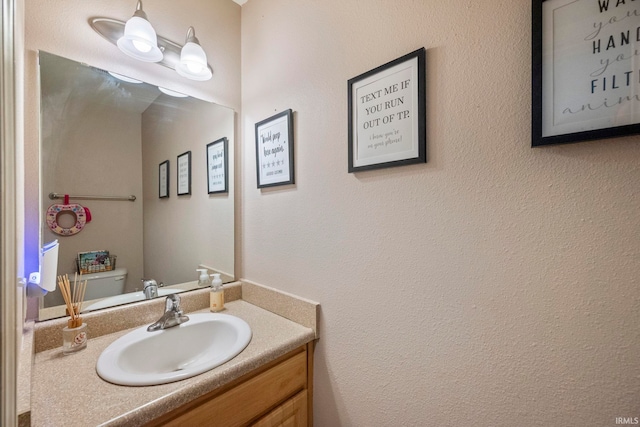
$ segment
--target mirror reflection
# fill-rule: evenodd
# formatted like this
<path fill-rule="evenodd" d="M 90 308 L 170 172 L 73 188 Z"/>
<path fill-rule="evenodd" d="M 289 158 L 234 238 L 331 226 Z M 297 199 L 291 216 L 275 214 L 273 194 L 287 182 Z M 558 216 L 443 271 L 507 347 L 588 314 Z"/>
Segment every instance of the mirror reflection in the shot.
<path fill-rule="evenodd" d="M 40 52 L 41 116 L 41 163 L 42 243 L 59 240 L 58 274 L 68 274 L 72 278 L 81 266 L 88 272 L 82 276 L 88 280 L 84 308 L 96 309 L 197 287 L 198 268 L 207 268 L 209 273 L 222 273 L 223 282 L 234 281 L 234 204 L 233 173 L 234 112 L 228 108 L 190 97 L 174 97 L 147 83 L 127 82 L 105 71 L 45 52 Z M 207 162 L 207 144 L 227 138 L 227 191 L 209 194 L 208 180 L 220 176 L 219 170 L 210 171 L 211 161 Z M 51 206 L 65 205 L 64 194 L 69 195 L 68 205 L 78 204 L 89 211 L 91 219 L 77 231 L 78 215 L 63 211 L 56 216 L 57 229 L 46 222 L 47 212 Z M 65 316 L 61 293 L 57 290 L 46 295 L 41 302 L 40 320 Z M 182 180 L 190 173 L 190 194 L 178 195 L 178 156 L 182 161 L 190 151 L 189 167 L 181 165 Z M 169 197 L 160 197 L 161 163 L 168 176 L 166 191 Z M 144 288 L 143 279 L 155 280 L 158 285 L 156 294 Z M 73 230 L 72 234 L 60 235 L 61 230 Z M 49 193 L 54 193 L 62 198 L 52 200 Z M 123 199 L 101 198 L 114 195 Z M 134 202 L 126 199 L 131 195 L 135 196 Z"/>

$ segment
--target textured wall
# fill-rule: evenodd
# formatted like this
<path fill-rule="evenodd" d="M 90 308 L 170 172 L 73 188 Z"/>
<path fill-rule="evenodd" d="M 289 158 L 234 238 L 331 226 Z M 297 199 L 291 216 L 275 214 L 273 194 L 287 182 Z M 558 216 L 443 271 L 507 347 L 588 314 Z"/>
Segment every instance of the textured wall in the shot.
<path fill-rule="evenodd" d="M 640 301 L 638 295 L 640 136 L 546 148 L 530 149 L 530 1 L 339 0 L 254 0 L 242 7 L 242 271 L 245 278 L 319 301 L 322 305 L 321 338 L 316 351 L 315 384 L 315 420 L 317 426 L 477 425 L 488 426 L 615 426 L 615 417 L 639 417 L 640 373 Z M 347 79 L 423 46 L 427 48 L 428 164 L 354 174 L 347 174 Z M 295 111 L 296 185 L 260 191 L 256 188 L 254 123 L 289 107 Z"/>

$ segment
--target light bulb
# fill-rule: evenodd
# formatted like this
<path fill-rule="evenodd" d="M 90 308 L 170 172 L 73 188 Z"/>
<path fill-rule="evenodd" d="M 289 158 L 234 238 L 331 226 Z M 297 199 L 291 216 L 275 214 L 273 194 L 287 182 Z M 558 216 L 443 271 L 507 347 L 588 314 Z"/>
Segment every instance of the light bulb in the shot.
<path fill-rule="evenodd" d="M 150 52 L 152 48 L 149 44 L 136 40 L 132 40 L 132 43 L 137 50 L 144 53 Z"/>
<path fill-rule="evenodd" d="M 196 63 L 192 62 L 190 62 L 186 64 L 186 65 L 190 72 L 198 74 L 202 72 L 204 68 L 201 64 Z"/>

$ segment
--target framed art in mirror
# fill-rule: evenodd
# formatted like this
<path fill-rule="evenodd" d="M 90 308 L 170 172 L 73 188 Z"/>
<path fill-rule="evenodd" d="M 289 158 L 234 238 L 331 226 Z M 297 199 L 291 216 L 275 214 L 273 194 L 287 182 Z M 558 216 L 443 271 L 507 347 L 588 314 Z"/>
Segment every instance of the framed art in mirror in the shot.
<path fill-rule="evenodd" d="M 532 146 L 566 143 L 622 136 L 640 132 L 640 70 L 635 63 L 638 56 L 637 44 L 640 40 L 640 9 L 635 2 L 600 0 L 532 0 Z"/>
<path fill-rule="evenodd" d="M 421 48 L 358 76 L 348 80 L 348 173 L 354 172 L 426 162 L 425 48 Z"/>
<path fill-rule="evenodd" d="M 159 198 L 169 198 L 169 159 L 159 164 Z"/>
<path fill-rule="evenodd" d="M 256 150 L 257 187 L 261 188 L 295 183 L 294 178 L 294 162 L 293 151 L 294 147 L 293 128 L 293 110 L 289 109 L 259 122 L 255 126 Z"/>
<path fill-rule="evenodd" d="M 225 193 L 228 191 L 228 156 L 227 154 L 228 142 L 227 138 L 222 138 L 206 145 L 207 163 L 207 182 L 208 194 Z"/>
<path fill-rule="evenodd" d="M 178 156 L 177 157 L 177 192 L 178 196 L 183 195 L 191 195 L 191 151 L 188 151 Z"/>

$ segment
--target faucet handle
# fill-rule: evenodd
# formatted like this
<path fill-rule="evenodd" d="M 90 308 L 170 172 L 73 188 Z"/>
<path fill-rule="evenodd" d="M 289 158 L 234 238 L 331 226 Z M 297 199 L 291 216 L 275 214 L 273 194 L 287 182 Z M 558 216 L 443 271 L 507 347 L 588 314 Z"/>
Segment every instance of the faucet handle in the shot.
<path fill-rule="evenodd" d="M 184 315 L 180 307 L 180 297 L 175 294 L 169 294 L 165 301 L 165 311 L 162 317 L 156 322 L 150 325 L 147 329 L 147 331 L 152 332 L 157 330 L 170 328 L 181 324 L 185 322 L 189 321 L 189 316 Z"/>
<path fill-rule="evenodd" d="M 182 311 L 180 307 L 180 297 L 176 294 L 169 294 L 166 299 L 165 304 L 165 312 L 170 311 L 172 311 L 178 313 L 182 313 Z"/>
<path fill-rule="evenodd" d="M 153 279 L 144 279 L 144 278 L 140 280 L 143 282 L 143 288 L 146 288 L 150 286 L 156 287 L 158 286 L 156 281 Z"/>

